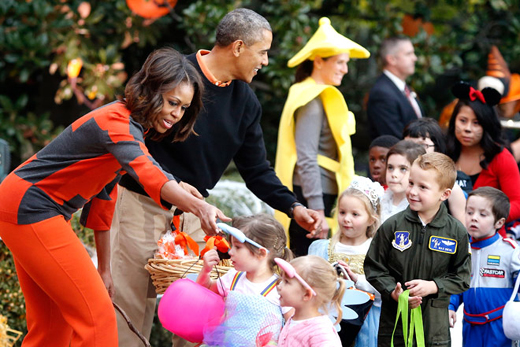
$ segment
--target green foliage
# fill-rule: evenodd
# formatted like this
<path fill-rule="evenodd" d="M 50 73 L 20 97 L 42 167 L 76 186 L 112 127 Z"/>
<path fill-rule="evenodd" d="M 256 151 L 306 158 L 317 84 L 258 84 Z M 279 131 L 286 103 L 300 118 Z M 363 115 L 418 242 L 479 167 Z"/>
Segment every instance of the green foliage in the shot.
<path fill-rule="evenodd" d="M 25 303 L 23 295 L 19 285 L 12 256 L 5 244 L 0 239 L 0 314 L 6 317 L 8 326 L 12 329 L 24 332 L 26 331 L 25 310 Z"/>
<path fill-rule="evenodd" d="M 49 118 L 48 112 L 38 116 L 32 112 L 27 112 L 26 108 L 28 100 L 28 94 L 23 94 L 17 98 L 14 102 L 5 95 L 0 95 L 0 138 L 4 139 L 9 143 L 14 156 L 14 161 L 19 162 L 27 159 L 53 139 L 62 129 L 61 127 L 55 128 Z"/>
<path fill-rule="evenodd" d="M 0 82 L 0 136 L 11 144 L 13 164 L 18 164 L 29 157 L 51 140 L 62 128 L 55 129 L 50 119 L 49 107 L 45 100 L 41 100 L 36 96 L 47 88 L 41 83 L 48 80 L 48 76 L 58 73 L 64 77 L 55 92 L 54 102 L 59 103 L 76 95 L 80 104 L 85 103 L 89 106 L 96 106 L 114 99 L 117 94 L 122 92 L 127 76 L 122 58 L 124 50 L 132 46 L 142 48 L 148 45 L 155 45 L 163 27 L 172 21 L 168 15 L 156 21 L 146 19 L 133 15 L 127 6 L 125 0 L 93 1 L 30 0 L 24 1 L 6 0 L 0 2 Z M 71 80 L 66 78 L 68 61 L 80 57 L 83 62 L 82 72 L 76 80 L 77 94 L 73 90 Z M 73 120 L 80 115 L 72 115 Z"/>

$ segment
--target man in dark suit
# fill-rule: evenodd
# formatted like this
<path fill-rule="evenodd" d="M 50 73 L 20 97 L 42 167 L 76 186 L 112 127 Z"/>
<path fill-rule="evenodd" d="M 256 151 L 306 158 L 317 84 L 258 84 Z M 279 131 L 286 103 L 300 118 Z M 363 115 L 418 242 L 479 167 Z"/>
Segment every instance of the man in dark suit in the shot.
<path fill-rule="evenodd" d="M 367 107 L 367 112 L 371 138 L 374 139 L 382 135 L 392 135 L 402 139 L 402 132 L 405 126 L 410 122 L 423 116 L 423 111 L 415 95 L 406 84 L 405 80 L 414 73 L 417 58 L 414 52 L 414 48 L 409 38 L 405 37 L 392 37 L 384 41 L 381 46 L 380 53 L 380 57 L 383 68 L 383 72 L 377 80 L 370 92 Z"/>

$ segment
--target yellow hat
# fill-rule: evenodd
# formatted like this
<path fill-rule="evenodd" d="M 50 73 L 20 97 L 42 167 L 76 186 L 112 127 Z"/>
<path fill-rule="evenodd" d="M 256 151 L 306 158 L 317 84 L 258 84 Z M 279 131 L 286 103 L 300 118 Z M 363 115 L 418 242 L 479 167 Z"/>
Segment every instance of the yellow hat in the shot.
<path fill-rule="evenodd" d="M 307 59 L 312 60 L 317 56 L 325 58 L 343 53 L 349 53 L 351 58 L 367 58 L 371 55 L 369 51 L 360 45 L 340 34 L 331 26 L 330 19 L 326 17 L 322 17 L 319 21 L 319 28 L 304 47 L 293 57 L 288 61 L 288 67 L 293 67 L 298 65 Z"/>

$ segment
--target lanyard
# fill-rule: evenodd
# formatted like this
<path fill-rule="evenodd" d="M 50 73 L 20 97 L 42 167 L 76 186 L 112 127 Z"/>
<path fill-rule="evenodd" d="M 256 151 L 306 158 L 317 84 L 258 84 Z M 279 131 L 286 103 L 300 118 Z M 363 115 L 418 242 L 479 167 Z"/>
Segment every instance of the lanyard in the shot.
<path fill-rule="evenodd" d="M 425 347 L 424 336 L 424 330 L 422 318 L 422 311 L 420 306 L 410 311 L 410 331 L 408 335 L 408 306 L 409 290 L 405 290 L 399 297 L 398 300 L 398 304 L 396 320 L 393 331 L 392 336 L 391 347 L 394 347 L 394 342 L 393 344 L 395 329 L 396 330 L 400 315 L 402 314 L 402 321 L 403 337 L 406 347 L 413 347 L 414 332 L 416 333 L 417 347 Z"/>

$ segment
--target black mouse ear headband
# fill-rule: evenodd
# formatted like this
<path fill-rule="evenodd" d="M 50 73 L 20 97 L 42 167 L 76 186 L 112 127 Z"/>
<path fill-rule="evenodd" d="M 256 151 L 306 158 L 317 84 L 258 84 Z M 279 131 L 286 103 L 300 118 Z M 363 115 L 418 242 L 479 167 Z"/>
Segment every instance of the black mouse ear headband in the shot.
<path fill-rule="evenodd" d="M 478 100 L 485 104 L 490 106 L 494 106 L 498 104 L 502 96 L 496 89 L 488 87 L 485 88 L 481 91 L 475 89 L 466 82 L 461 81 L 452 87 L 452 92 L 454 96 L 460 99 L 473 101 Z"/>

